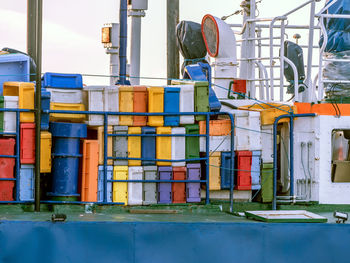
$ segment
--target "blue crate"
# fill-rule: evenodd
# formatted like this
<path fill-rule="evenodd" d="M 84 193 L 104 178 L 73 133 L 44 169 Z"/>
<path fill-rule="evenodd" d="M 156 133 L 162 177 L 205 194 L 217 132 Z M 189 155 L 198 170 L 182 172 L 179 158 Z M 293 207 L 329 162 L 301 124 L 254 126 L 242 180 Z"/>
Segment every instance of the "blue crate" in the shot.
<path fill-rule="evenodd" d="M 41 92 L 41 106 L 42 110 L 49 110 L 50 108 L 50 99 L 51 97 L 50 92 L 45 89 L 42 89 Z M 41 130 L 45 131 L 49 129 L 49 114 L 47 113 L 41 113 Z"/>
<path fill-rule="evenodd" d="M 231 157 L 231 152 L 221 152 L 221 165 L 220 169 L 221 181 L 221 189 L 230 189 L 230 184 L 233 171 L 230 171 L 231 167 L 232 160 Z"/>
<path fill-rule="evenodd" d="M 82 89 L 83 87 L 82 75 L 80 74 L 70 74 L 54 73 L 48 72 L 44 74 L 43 79 L 43 87 L 48 88 L 56 88 L 75 89 Z"/>
<path fill-rule="evenodd" d="M 141 137 L 141 158 L 145 158 L 154 159 L 156 158 L 156 138 L 154 137 Z M 156 134 L 156 128 L 154 127 L 142 127 L 142 134 Z M 154 161 L 143 161 L 142 159 L 142 166 L 155 165 L 156 165 L 156 162 Z"/>
<path fill-rule="evenodd" d="M 257 190 L 261 189 L 260 171 L 261 163 L 261 151 L 252 151 L 252 161 L 251 172 L 252 186 L 252 190 Z"/>
<path fill-rule="evenodd" d="M 179 111 L 179 102 L 180 88 L 173 88 L 167 87 L 165 88 L 164 89 L 164 112 L 167 113 L 178 113 Z M 164 126 L 179 126 L 180 117 L 178 116 L 164 116 Z"/>
<path fill-rule="evenodd" d="M 34 165 L 28 165 L 22 164 L 20 168 L 19 190 L 19 200 L 22 201 L 34 201 Z"/>
<path fill-rule="evenodd" d="M 99 165 L 98 168 L 98 186 L 97 201 L 99 202 L 103 202 L 103 198 L 104 180 L 104 169 L 103 171 L 104 166 L 103 165 Z M 112 182 L 108 182 L 107 185 L 107 202 L 112 202 Z M 107 167 L 107 180 L 112 180 L 113 174 L 113 167 L 114 166 L 110 165 L 108 166 Z"/>
<path fill-rule="evenodd" d="M 8 81 L 25 82 L 29 82 L 30 80 L 30 59 L 28 56 L 21 54 L 7 54 L 5 55 L 0 55 L 0 95 L 4 94 L 3 93 L 3 83 Z"/>

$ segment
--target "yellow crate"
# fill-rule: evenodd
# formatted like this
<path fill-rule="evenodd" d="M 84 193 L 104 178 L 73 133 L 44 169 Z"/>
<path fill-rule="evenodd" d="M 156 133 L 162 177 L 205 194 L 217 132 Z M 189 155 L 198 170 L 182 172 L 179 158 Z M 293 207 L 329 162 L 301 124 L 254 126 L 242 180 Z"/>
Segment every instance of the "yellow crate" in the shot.
<path fill-rule="evenodd" d="M 249 110 L 253 111 L 257 111 L 261 112 L 261 125 L 272 125 L 278 116 L 287 114 L 290 112 L 297 113 L 297 107 L 293 105 L 288 105 L 277 103 L 269 103 L 267 104 L 258 104 L 243 106 L 239 107 L 239 109 Z M 289 118 L 284 118 L 279 121 L 279 123 L 285 122 L 289 122 Z"/>
<path fill-rule="evenodd" d="M 3 95 L 6 96 L 18 96 L 18 108 L 21 109 L 29 109 L 33 110 L 34 108 L 34 83 L 24 82 L 4 82 L 3 85 Z M 34 122 L 34 113 L 20 113 L 20 122 Z"/>
<path fill-rule="evenodd" d="M 85 119 L 85 114 L 78 114 L 58 113 L 51 113 L 50 116 L 50 121 L 57 121 L 78 122 L 83 122 Z M 50 109 L 53 110 L 58 110 L 77 111 L 85 111 L 85 107 L 84 104 L 63 103 L 57 103 L 51 102 L 50 105 Z"/>
<path fill-rule="evenodd" d="M 133 158 L 141 158 L 141 137 L 131 136 L 129 137 L 128 138 L 128 157 Z M 129 127 L 128 132 L 130 134 L 141 134 L 141 127 Z M 141 160 L 129 160 L 128 163 L 129 166 L 141 166 Z"/>
<path fill-rule="evenodd" d="M 104 128 L 103 126 L 99 126 L 97 129 L 97 137 L 99 145 L 99 165 L 103 165 L 104 163 Z M 113 147 L 112 142 L 112 138 L 113 137 L 109 136 L 107 138 L 107 155 L 108 157 L 112 157 L 112 151 Z M 112 134 L 113 130 L 112 126 L 108 126 L 108 134 Z M 113 160 L 111 159 L 106 161 L 108 165 L 113 165 Z"/>
<path fill-rule="evenodd" d="M 51 153 L 52 141 L 52 137 L 51 133 L 46 131 L 42 131 L 41 133 L 41 137 L 40 156 L 40 172 L 43 173 L 51 173 Z"/>
<path fill-rule="evenodd" d="M 220 174 L 221 158 L 221 152 L 215 152 L 209 156 L 209 190 L 220 190 L 221 188 L 221 178 Z"/>
<path fill-rule="evenodd" d="M 120 87 L 119 88 L 119 111 L 122 112 L 133 112 L 133 87 L 131 86 L 122 86 Z M 120 116 L 119 119 L 119 125 L 124 126 L 132 126 L 133 124 L 133 116 Z"/>
<path fill-rule="evenodd" d="M 125 204 L 126 206 L 128 203 L 128 183 L 126 182 L 114 182 L 113 185 L 113 202 L 121 202 Z M 128 180 L 128 166 L 114 166 L 113 177 L 114 180 Z"/>
<path fill-rule="evenodd" d="M 156 138 L 156 158 L 159 159 L 171 159 L 171 137 L 165 137 L 161 136 L 157 137 Z M 159 127 L 155 130 L 157 134 L 171 134 L 171 127 Z M 170 162 L 165 162 L 159 161 L 158 160 L 157 165 L 164 166 L 170 166 L 173 164 Z"/>
<path fill-rule="evenodd" d="M 148 99 L 149 97 L 148 112 L 151 113 L 164 112 L 164 88 L 160 87 L 149 87 L 148 90 Z M 163 126 L 164 123 L 163 116 L 149 116 L 148 119 L 148 125 L 151 126 Z"/>

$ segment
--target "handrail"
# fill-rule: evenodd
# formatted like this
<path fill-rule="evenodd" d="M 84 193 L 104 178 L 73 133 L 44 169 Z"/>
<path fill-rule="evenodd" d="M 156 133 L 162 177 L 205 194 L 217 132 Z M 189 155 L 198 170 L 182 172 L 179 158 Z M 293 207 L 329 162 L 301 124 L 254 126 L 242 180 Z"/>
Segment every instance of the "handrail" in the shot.
<path fill-rule="evenodd" d="M 285 61 L 292 67 L 294 78 L 294 101 L 298 101 L 299 99 L 299 90 L 298 77 L 298 73 L 297 69 L 295 65 L 291 60 L 284 56 L 283 56 Z"/>

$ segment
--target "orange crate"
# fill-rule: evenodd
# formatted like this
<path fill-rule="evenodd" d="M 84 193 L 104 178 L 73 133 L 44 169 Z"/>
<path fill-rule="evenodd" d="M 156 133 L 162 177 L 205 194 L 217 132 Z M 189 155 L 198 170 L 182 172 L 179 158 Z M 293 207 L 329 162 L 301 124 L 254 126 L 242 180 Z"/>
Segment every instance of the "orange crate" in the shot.
<path fill-rule="evenodd" d="M 230 119 L 222 119 L 218 120 L 210 120 L 209 123 L 209 135 L 212 136 L 222 136 L 229 135 L 231 130 L 231 123 Z M 202 134 L 206 134 L 206 121 L 199 121 L 199 133 Z"/>
<path fill-rule="evenodd" d="M 133 89 L 134 93 L 133 100 L 133 112 L 147 112 L 148 104 L 148 96 L 147 87 L 143 86 L 135 86 Z M 133 116 L 133 126 L 146 126 L 147 122 L 147 116 Z"/>
<path fill-rule="evenodd" d="M 83 147 L 82 170 L 82 176 L 81 197 L 81 201 L 86 202 L 97 202 L 97 193 L 98 187 L 97 189 L 98 177 L 98 167 L 99 149 L 99 145 L 97 140 L 83 140 Z"/>

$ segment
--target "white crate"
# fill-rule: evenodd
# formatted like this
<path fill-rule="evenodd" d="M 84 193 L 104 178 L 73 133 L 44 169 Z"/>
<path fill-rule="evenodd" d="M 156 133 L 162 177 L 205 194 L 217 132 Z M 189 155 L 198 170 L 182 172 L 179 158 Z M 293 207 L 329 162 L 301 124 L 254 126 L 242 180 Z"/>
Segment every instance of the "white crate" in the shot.
<path fill-rule="evenodd" d="M 273 162 L 273 125 L 264 125 L 262 126 L 261 127 L 261 131 L 262 151 L 262 159 L 263 163 L 269 163 Z"/>
<path fill-rule="evenodd" d="M 142 205 L 143 197 L 143 183 L 130 183 L 129 181 L 128 186 L 128 205 Z M 143 178 L 143 167 L 139 166 L 132 166 L 134 167 L 129 167 L 129 171 L 128 178 L 130 180 L 142 180 Z"/>
<path fill-rule="evenodd" d="M 8 132 L 15 133 L 16 131 L 16 112 L 4 112 L 4 116 L 3 129 L 4 132 Z M 18 96 L 4 96 L 4 108 L 13 109 L 17 109 L 18 107 Z"/>
<path fill-rule="evenodd" d="M 172 137 L 171 146 L 172 144 L 171 151 L 171 156 L 172 160 L 181 159 L 185 159 L 185 137 Z M 185 128 L 183 127 L 175 127 L 177 128 L 172 128 L 172 134 L 185 134 L 186 132 Z M 187 164 L 184 162 L 172 162 L 172 166 L 184 166 Z"/>
<path fill-rule="evenodd" d="M 51 102 L 58 103 L 72 103 L 79 104 L 83 103 L 83 101 L 82 90 L 78 89 L 59 89 L 47 88 L 47 91 L 49 91 L 51 95 Z"/>
<path fill-rule="evenodd" d="M 235 117 L 235 150 L 241 151 L 242 150 L 247 150 L 251 151 L 258 150 L 262 150 L 261 126 L 260 117 L 260 112 L 248 111 L 237 110 L 233 112 Z"/>
<path fill-rule="evenodd" d="M 209 145 L 209 151 L 211 152 L 213 151 L 218 152 L 227 151 L 231 151 L 231 135 L 227 135 L 229 136 L 210 136 Z M 200 137 L 200 152 L 205 152 L 206 150 L 206 138 L 204 137 Z"/>
<path fill-rule="evenodd" d="M 89 111 L 100 111 L 119 112 L 119 92 L 118 94 L 119 88 L 116 86 L 86 86 L 83 91 L 87 92 L 87 107 Z M 87 123 L 89 126 L 99 126 L 103 125 L 104 119 L 104 115 L 89 115 Z M 119 125 L 119 116 L 115 116 L 109 115 L 108 120 L 108 125 Z"/>
<path fill-rule="evenodd" d="M 180 112 L 194 112 L 194 85 L 176 85 L 178 86 L 175 86 L 180 88 Z M 194 115 L 182 115 L 184 116 L 180 116 L 180 124 L 194 124 Z"/>

